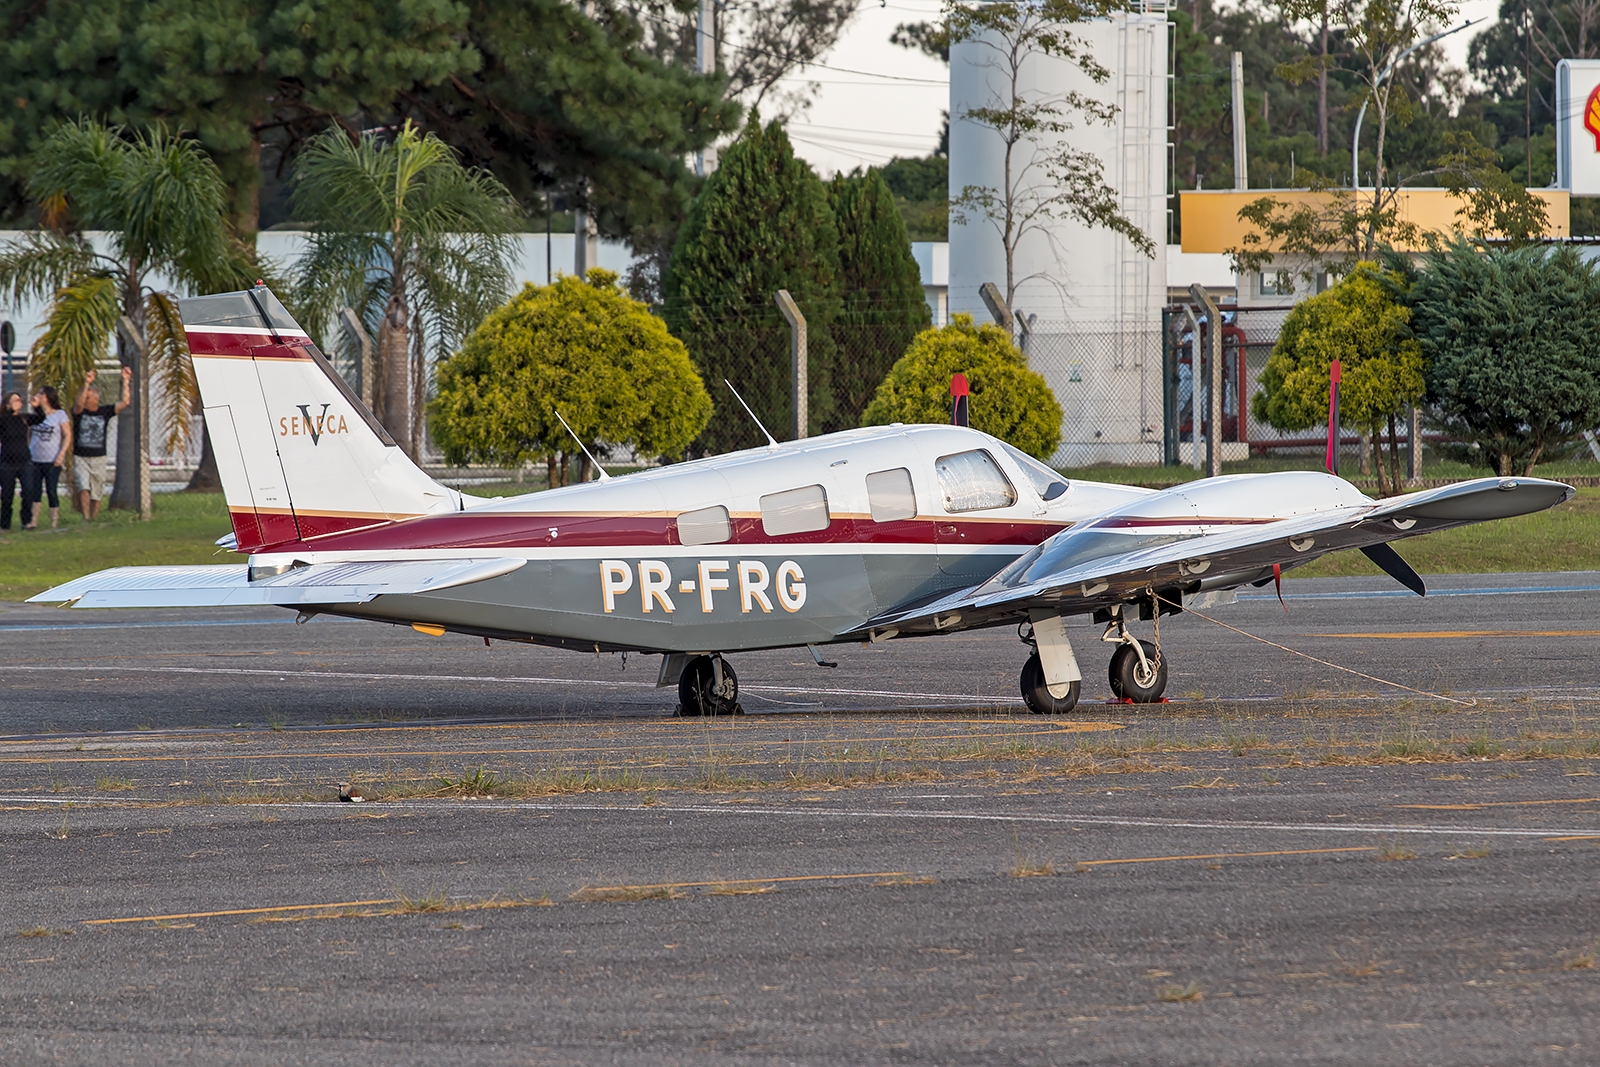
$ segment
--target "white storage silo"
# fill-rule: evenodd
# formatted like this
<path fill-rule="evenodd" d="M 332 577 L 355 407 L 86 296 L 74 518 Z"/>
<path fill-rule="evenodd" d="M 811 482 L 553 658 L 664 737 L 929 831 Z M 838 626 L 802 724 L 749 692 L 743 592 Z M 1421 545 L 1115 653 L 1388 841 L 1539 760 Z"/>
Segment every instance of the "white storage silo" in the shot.
<path fill-rule="evenodd" d="M 1066 145 L 1099 157 L 1107 185 L 1117 191 L 1120 208 L 1155 244 L 1155 257 L 1147 257 L 1122 235 L 1067 219 L 1043 218 L 1019 242 L 1015 255 L 1013 311 L 1031 325 L 1025 340 L 1031 366 L 1045 376 L 1064 410 L 1062 445 L 1054 458 L 1059 466 L 1106 462 L 1161 462 L 1161 311 L 1166 299 L 1165 265 L 1168 85 L 1168 27 L 1164 4 L 1142 4 L 1110 18 L 1071 26 L 1111 76 L 1096 84 L 1069 61 L 1034 52 L 1022 62 L 1018 91 L 1029 101 L 1054 100 L 1074 91 L 1117 107 L 1117 117 L 1109 126 L 1074 115 L 1074 129 L 1040 136 L 1041 144 L 1019 143 L 1013 151 L 1013 170 L 1034 193 L 1048 194 L 1047 178 L 1033 156 Z M 1004 63 L 987 40 L 958 42 L 951 50 L 949 190 L 953 202 L 970 185 L 1004 189 L 1005 145 L 996 130 L 963 117 L 973 108 L 1003 106 L 1011 95 Z M 1005 251 L 994 223 L 975 212 L 963 223 L 950 224 L 949 310 L 989 319 L 978 288 L 989 281 L 1006 290 Z"/>

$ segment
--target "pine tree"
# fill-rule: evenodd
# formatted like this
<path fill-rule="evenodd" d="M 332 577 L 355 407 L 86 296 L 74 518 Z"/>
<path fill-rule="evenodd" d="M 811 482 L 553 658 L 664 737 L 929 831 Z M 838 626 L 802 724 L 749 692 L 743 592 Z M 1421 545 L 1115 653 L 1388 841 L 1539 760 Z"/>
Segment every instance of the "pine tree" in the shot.
<path fill-rule="evenodd" d="M 723 155 L 718 168 L 695 201 L 678 238 L 666 278 L 664 315 L 672 332 L 684 342 L 717 402 L 717 413 L 694 447 L 702 455 L 760 445 L 761 434 L 723 389 L 727 378 L 775 436 L 786 436 L 791 423 L 789 328 L 773 301 L 777 290 L 787 289 L 808 321 L 809 434 L 820 432 L 835 419 L 831 384 L 836 360 L 832 329 L 840 308 L 838 238 L 825 186 L 806 163 L 796 157 L 785 131 L 775 122 L 763 127 L 754 116 L 743 134 Z"/>
<path fill-rule="evenodd" d="M 842 357 L 832 384 L 836 407 L 831 429 L 854 427 L 887 373 L 916 335 L 931 324 L 931 311 L 924 297 L 919 267 L 911 253 L 904 222 L 881 173 L 875 168 L 863 174 L 839 175 L 829 184 L 829 198 L 838 228 L 842 308 L 833 336 Z"/>

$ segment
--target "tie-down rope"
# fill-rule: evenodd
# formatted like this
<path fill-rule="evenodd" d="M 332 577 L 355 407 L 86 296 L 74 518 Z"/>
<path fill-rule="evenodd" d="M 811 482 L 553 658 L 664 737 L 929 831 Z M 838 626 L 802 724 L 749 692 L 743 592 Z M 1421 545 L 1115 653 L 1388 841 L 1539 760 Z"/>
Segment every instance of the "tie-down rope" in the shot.
<path fill-rule="evenodd" d="M 1476 707 L 1479 703 L 1476 699 L 1468 701 L 1449 697 L 1435 692 L 1419 689 L 1361 672 L 1348 667 L 1319 658 L 1247 632 L 1241 629 L 1169 600 L 1152 590 L 1151 594 L 1158 601 L 1177 607 L 1180 612 L 1190 614 L 1256 641 L 1324 666 L 1348 673 L 1367 680 L 1424 696 L 1468 707 Z"/>

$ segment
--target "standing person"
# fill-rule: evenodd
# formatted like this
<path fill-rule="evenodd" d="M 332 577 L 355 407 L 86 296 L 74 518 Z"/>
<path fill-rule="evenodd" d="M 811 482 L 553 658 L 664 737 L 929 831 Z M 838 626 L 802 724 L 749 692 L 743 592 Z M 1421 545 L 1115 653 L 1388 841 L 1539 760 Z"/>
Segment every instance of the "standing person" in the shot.
<path fill-rule="evenodd" d="M 40 417 L 26 410 L 21 394 L 12 392 L 6 395 L 0 407 L 0 530 L 10 530 L 15 488 L 21 485 L 20 523 L 25 526 L 32 520 L 33 508 L 27 488 L 30 482 L 31 462 L 29 443 L 31 426 Z"/>
<path fill-rule="evenodd" d="M 46 385 L 34 397 L 34 412 L 42 417 L 31 427 L 30 450 L 32 474 L 26 489 L 33 504 L 33 513 L 23 529 L 37 528 L 38 506 L 47 493 L 52 527 L 57 527 L 59 519 L 59 505 L 58 486 L 61 469 L 72 440 L 71 420 L 61 408 L 56 387 Z"/>
<path fill-rule="evenodd" d="M 132 369 L 126 366 L 121 369 L 122 384 L 121 399 L 113 406 L 101 406 L 101 397 L 94 385 L 96 373 L 93 369 L 88 372 L 84 385 L 72 408 L 72 429 L 74 464 L 74 483 L 78 509 L 86 521 L 94 521 L 97 517 L 105 486 L 108 426 L 111 419 L 121 414 L 130 405 Z"/>

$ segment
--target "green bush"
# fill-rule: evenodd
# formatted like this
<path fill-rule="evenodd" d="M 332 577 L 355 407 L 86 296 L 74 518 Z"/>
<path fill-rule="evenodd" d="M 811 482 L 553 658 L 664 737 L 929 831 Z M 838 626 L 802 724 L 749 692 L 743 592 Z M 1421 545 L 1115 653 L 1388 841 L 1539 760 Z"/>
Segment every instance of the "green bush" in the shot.
<path fill-rule="evenodd" d="M 712 405 L 684 347 L 646 307 L 618 290 L 616 274 L 591 268 L 586 281 L 566 276 L 546 288 L 529 284 L 507 304 L 490 314 L 456 354 L 439 364 L 430 422 L 436 442 L 450 463 L 480 461 L 516 466 L 539 457 L 550 463 L 554 485 L 556 464 L 578 451 L 555 414 L 559 413 L 591 450 L 603 454 L 613 448 L 631 449 L 643 456 L 678 456 L 708 423 Z"/>
<path fill-rule="evenodd" d="M 948 423 L 951 417 L 950 381 L 955 372 L 965 374 L 970 388 L 969 410 L 971 426 L 994 436 L 1041 460 L 1047 460 L 1059 446 L 1062 409 L 1042 376 L 1028 369 L 1023 355 L 999 327 L 988 324 L 975 326 L 970 315 L 956 314 L 948 326 L 925 330 L 916 337 L 903 357 L 895 363 L 863 415 L 862 425 L 882 425 L 892 423 Z"/>
<path fill-rule="evenodd" d="M 1425 358 L 1410 329 L 1411 312 L 1402 301 L 1407 281 L 1399 272 L 1382 270 L 1375 263 L 1362 262 L 1339 284 L 1298 304 L 1288 316 L 1260 378 L 1262 389 L 1251 399 L 1254 417 L 1285 431 L 1302 430 L 1326 422 L 1331 361 L 1341 360 L 1341 423 L 1368 431 L 1376 444 L 1380 490 L 1386 492 L 1381 430 L 1386 420 L 1390 425 L 1405 406 L 1421 398 L 1424 386 Z M 1390 478 L 1397 481 L 1397 457 L 1390 455 Z"/>
<path fill-rule="evenodd" d="M 1600 274 L 1568 247 L 1551 252 L 1540 246 L 1483 252 L 1463 242 L 1428 258 L 1412 292 L 1415 331 L 1430 360 L 1427 398 L 1433 422 L 1453 438 L 1477 445 L 1460 458 L 1484 464 L 1500 475 L 1529 474 L 1540 460 L 1558 459 L 1586 430 L 1600 424 Z"/>

